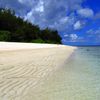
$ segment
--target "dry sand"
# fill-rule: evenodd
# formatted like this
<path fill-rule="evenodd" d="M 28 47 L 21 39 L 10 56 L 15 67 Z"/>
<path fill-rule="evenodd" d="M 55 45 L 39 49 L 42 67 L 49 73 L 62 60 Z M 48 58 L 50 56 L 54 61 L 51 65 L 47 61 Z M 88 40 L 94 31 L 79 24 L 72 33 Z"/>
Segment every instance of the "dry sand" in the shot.
<path fill-rule="evenodd" d="M 57 68 L 61 67 L 68 58 L 72 53 L 75 49 L 75 47 L 59 45 L 42 44 L 38 44 L 16 43 L 11 43 L 1 42 L 0 45 L 0 100 L 34 100 L 34 98 L 32 98 L 27 94 L 30 94 L 31 91 L 35 91 L 38 87 L 38 85 L 45 81 L 49 76 L 57 70 Z"/>

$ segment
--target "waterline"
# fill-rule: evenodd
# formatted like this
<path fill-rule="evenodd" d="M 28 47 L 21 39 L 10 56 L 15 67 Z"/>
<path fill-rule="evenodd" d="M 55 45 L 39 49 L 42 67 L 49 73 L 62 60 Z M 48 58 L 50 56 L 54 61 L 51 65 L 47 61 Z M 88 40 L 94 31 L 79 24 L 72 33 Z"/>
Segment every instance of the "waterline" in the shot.
<path fill-rule="evenodd" d="M 71 58 L 66 64 L 66 65 L 61 68 L 55 72 L 52 76 L 39 86 L 39 88 L 34 92 L 34 96 L 33 96 L 35 100 L 99 100 L 100 98 L 100 77 L 99 79 L 100 73 L 100 47 L 79 47 L 81 48 L 77 49 L 75 53 Z"/>

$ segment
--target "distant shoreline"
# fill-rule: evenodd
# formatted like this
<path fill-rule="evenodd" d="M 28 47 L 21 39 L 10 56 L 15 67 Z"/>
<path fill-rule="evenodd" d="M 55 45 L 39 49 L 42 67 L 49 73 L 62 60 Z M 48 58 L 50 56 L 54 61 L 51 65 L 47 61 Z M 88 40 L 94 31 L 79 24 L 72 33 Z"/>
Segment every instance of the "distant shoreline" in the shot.
<path fill-rule="evenodd" d="M 81 47 L 100 47 L 100 45 L 68 45 L 70 46 Z"/>

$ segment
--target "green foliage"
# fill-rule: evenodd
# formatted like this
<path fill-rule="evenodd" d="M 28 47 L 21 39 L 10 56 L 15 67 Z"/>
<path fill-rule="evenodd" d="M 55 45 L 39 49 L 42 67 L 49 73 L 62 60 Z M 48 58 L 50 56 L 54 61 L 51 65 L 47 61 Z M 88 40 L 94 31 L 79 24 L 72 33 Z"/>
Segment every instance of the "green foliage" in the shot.
<path fill-rule="evenodd" d="M 42 39 L 48 43 L 52 43 L 59 44 L 61 43 L 61 38 L 58 34 L 58 31 L 49 29 L 50 28 L 47 28 L 41 31 L 41 35 Z"/>
<path fill-rule="evenodd" d="M 9 41 L 10 39 L 10 34 L 12 34 L 8 31 L 0 31 L 0 41 Z"/>
<path fill-rule="evenodd" d="M 45 41 L 41 39 L 36 39 L 31 41 L 33 43 L 45 43 Z"/>
<path fill-rule="evenodd" d="M 21 42 L 28 42 L 43 43 L 53 43 L 60 44 L 61 42 L 61 37 L 59 35 L 57 30 L 54 30 L 47 28 L 43 30 L 39 30 L 41 29 L 36 25 L 34 25 L 27 21 L 24 21 L 22 18 L 15 16 L 15 12 L 13 10 L 9 9 L 5 9 L 1 8 L 0 11 L 0 29 L 1 33 L 0 38 L 1 41 L 6 41 Z M 4 30 L 6 31 L 1 31 Z"/>

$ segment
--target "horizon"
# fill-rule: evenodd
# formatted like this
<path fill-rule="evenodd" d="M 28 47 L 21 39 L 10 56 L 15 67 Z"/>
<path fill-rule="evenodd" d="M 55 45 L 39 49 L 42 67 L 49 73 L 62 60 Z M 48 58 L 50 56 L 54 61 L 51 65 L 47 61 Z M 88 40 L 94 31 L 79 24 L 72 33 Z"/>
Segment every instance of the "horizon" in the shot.
<path fill-rule="evenodd" d="M 41 27 L 39 28 L 44 28 L 48 27 L 50 28 L 57 29 L 59 33 L 62 38 L 62 43 L 66 45 L 100 45 L 100 7 L 99 5 L 100 1 L 98 0 L 93 1 L 89 0 L 62 0 L 58 2 L 56 1 L 58 0 L 36 0 L 38 1 L 32 0 L 15 0 L 11 1 L 5 0 L 0 0 L 0 7 L 6 8 L 10 8 L 14 10 L 16 12 L 16 16 L 19 16 L 25 20 L 27 20 L 32 23 Z"/>

